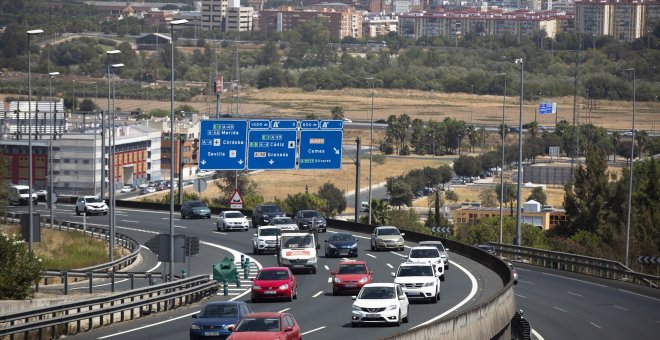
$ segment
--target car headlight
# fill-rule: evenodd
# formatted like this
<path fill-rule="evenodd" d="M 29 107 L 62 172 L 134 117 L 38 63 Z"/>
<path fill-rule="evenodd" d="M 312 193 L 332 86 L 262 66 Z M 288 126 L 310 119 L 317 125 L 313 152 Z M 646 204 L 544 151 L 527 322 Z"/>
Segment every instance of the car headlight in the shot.
<path fill-rule="evenodd" d="M 317 262 L 317 258 L 313 257 L 315 258 L 312 258 L 308 259 L 308 263 L 313 263 L 313 264 Z"/>
<path fill-rule="evenodd" d="M 358 248 L 356 247 L 358 246 L 356 242 L 355 244 L 351 245 L 350 249 L 351 247 L 351 249 Z"/>
<path fill-rule="evenodd" d="M 289 263 L 289 260 L 285 258 L 280 258 L 280 262 L 284 264 Z"/>
<path fill-rule="evenodd" d="M 362 277 L 359 281 L 360 283 L 364 283 L 368 282 L 368 277 Z"/>
<path fill-rule="evenodd" d="M 334 280 L 335 283 L 341 283 L 341 279 L 339 277 L 335 277 Z"/>
<path fill-rule="evenodd" d="M 423 287 L 430 287 L 434 285 L 434 283 L 432 280 L 431 282 L 427 282 L 423 284 Z"/>
<path fill-rule="evenodd" d="M 256 285 L 253 285 L 252 288 L 252 290 L 261 290 L 261 287 Z"/>
<path fill-rule="evenodd" d="M 192 324 L 190 328 L 192 330 L 197 330 L 201 329 L 198 325 L 194 324 Z"/>
<path fill-rule="evenodd" d="M 404 243 L 404 239 L 402 237 L 398 240 L 398 244 L 399 243 L 403 244 Z"/>
<path fill-rule="evenodd" d="M 362 311 L 362 308 L 358 306 L 354 305 L 352 305 L 352 310 L 357 311 Z"/>
<path fill-rule="evenodd" d="M 386 310 L 393 310 L 397 309 L 397 305 L 391 305 L 387 307 Z"/>
<path fill-rule="evenodd" d="M 335 249 L 337 247 L 334 245 L 329 243 L 328 246 L 331 248 Z"/>
<path fill-rule="evenodd" d="M 278 289 L 282 290 L 286 290 L 290 287 L 289 286 L 288 284 L 284 284 L 280 286 L 279 285 Z"/>

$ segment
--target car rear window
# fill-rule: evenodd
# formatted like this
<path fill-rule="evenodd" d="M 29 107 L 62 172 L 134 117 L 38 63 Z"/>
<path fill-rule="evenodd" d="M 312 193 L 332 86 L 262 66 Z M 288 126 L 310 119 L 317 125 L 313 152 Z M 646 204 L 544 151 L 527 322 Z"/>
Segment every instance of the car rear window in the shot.
<path fill-rule="evenodd" d="M 440 257 L 439 253 L 437 249 L 412 249 L 410 255 L 411 258 L 431 258 Z"/>

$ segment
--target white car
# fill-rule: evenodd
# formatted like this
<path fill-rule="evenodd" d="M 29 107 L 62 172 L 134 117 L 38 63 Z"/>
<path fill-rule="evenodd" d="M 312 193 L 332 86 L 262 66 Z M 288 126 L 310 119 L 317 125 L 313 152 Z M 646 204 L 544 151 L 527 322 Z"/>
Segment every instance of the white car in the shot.
<path fill-rule="evenodd" d="M 257 232 L 252 239 L 253 249 L 253 254 L 260 254 L 266 251 L 277 251 L 277 242 L 281 231 L 278 227 L 270 226 L 262 226 L 257 228 Z"/>
<path fill-rule="evenodd" d="M 99 214 L 108 215 L 108 207 L 106 203 L 102 199 L 97 196 L 83 196 L 78 198 L 75 209 L 76 215 L 81 215 L 83 212 L 85 215 L 94 214 Z"/>
<path fill-rule="evenodd" d="M 217 231 L 224 231 L 236 229 L 240 230 L 247 231 L 249 227 L 249 223 L 246 216 L 239 211 L 224 211 L 220 213 L 220 214 L 216 224 Z"/>
<path fill-rule="evenodd" d="M 123 186 L 120 191 L 122 193 L 128 193 L 132 191 L 132 187 L 127 185 L 128 186 Z"/>
<path fill-rule="evenodd" d="M 299 230 L 298 226 L 297 225 L 292 218 L 288 217 L 273 217 L 270 223 L 271 226 L 275 226 L 281 229 L 282 230 Z"/>
<path fill-rule="evenodd" d="M 351 323 L 353 327 L 357 327 L 362 323 L 383 323 L 399 325 L 403 322 L 407 324 L 409 315 L 409 301 L 401 286 L 395 283 L 372 283 L 364 285 L 358 295 L 351 298 L 353 299 Z"/>
<path fill-rule="evenodd" d="M 445 278 L 444 273 L 444 263 L 442 259 L 441 255 L 439 251 L 436 247 L 432 246 L 420 246 L 416 247 L 413 247 L 407 257 L 407 262 L 418 262 L 427 263 L 429 262 L 435 266 L 441 281 L 444 281 Z"/>
<path fill-rule="evenodd" d="M 354 122 L 350 119 L 345 117 L 343 118 L 342 119 L 343 123 L 350 123 Z"/>
<path fill-rule="evenodd" d="M 417 244 L 420 246 L 432 246 L 437 248 L 443 261 L 445 270 L 449 268 L 449 255 L 448 253 L 449 249 L 444 247 L 443 243 L 441 241 L 437 240 L 438 241 L 421 241 Z"/>
<path fill-rule="evenodd" d="M 413 262 L 407 262 L 400 265 L 396 273 L 391 273 L 395 283 L 399 284 L 402 288 L 407 297 L 411 299 L 418 298 L 426 300 L 432 303 L 436 303 L 440 298 L 440 282 L 436 268 L 431 263 Z"/>

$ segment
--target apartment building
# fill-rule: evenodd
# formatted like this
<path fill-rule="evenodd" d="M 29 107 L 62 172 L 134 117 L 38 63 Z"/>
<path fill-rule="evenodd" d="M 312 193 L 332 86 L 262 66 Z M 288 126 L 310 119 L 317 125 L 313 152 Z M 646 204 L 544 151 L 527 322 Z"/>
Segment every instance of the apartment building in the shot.
<path fill-rule="evenodd" d="M 524 224 L 529 224 L 537 227 L 543 230 L 551 229 L 568 220 L 565 210 L 541 205 L 538 201 L 532 200 L 525 202 L 521 214 L 521 222 Z M 478 204 L 464 204 L 461 208 L 457 209 L 453 213 L 453 218 L 454 224 L 458 226 L 478 223 L 481 219 L 491 217 L 500 217 L 500 207 L 482 207 Z M 508 217 L 511 213 L 510 207 L 503 207 L 503 214 Z M 516 212 L 514 211 L 514 217 Z"/>
<path fill-rule="evenodd" d="M 622 42 L 628 42 L 639 38 L 652 30 L 654 25 L 658 20 L 660 3 L 656 0 L 575 0 L 575 11 L 576 29 L 578 33 L 592 34 L 598 36 L 609 35 Z"/>
<path fill-rule="evenodd" d="M 259 16 L 258 27 L 261 32 L 281 32 L 295 29 L 301 22 L 313 20 L 319 17 L 323 17 L 327 19 L 327 27 L 330 34 L 333 38 L 340 39 L 346 37 L 361 38 L 363 33 L 362 28 L 362 12 L 356 12 L 353 7 L 343 4 L 320 4 L 309 9 L 300 9 L 289 7 L 278 9 L 270 9 L 259 11 Z"/>
<path fill-rule="evenodd" d="M 398 16 L 394 15 L 384 15 L 366 14 L 363 18 L 363 36 L 368 37 L 373 37 L 384 36 L 392 32 L 398 32 Z"/>

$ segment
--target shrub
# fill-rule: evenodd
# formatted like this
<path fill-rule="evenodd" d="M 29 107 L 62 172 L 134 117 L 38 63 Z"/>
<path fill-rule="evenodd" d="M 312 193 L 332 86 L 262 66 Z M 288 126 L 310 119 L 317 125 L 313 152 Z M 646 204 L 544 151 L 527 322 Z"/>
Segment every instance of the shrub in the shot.
<path fill-rule="evenodd" d="M 40 279 L 42 269 L 41 259 L 37 258 L 34 252 L 29 252 L 27 243 L 22 240 L 20 236 L 2 233 L 0 236 L 0 274 L 0 299 L 13 299 L 20 300 L 28 298 L 34 295 L 33 285 Z"/>

